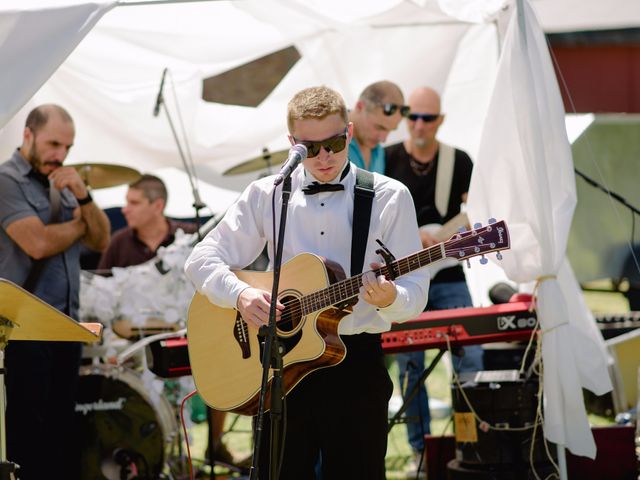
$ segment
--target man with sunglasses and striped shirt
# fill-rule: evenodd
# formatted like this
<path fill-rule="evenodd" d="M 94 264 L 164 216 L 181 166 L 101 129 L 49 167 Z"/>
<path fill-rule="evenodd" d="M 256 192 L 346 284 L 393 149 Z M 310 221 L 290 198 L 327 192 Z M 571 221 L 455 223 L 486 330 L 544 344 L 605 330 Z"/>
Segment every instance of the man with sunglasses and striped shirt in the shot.
<path fill-rule="evenodd" d="M 355 479 L 384 480 L 388 403 L 393 387 L 384 363 L 380 334 L 390 329 L 391 323 L 415 318 L 424 308 L 429 281 L 427 269 L 415 270 L 392 280 L 369 270 L 380 261 L 378 239 L 399 259 L 421 250 L 413 202 L 408 190 L 398 181 L 374 173 L 370 221 L 364 249 L 363 273 L 357 285 L 361 285 L 352 311 L 340 320 L 338 332 L 347 349 L 346 356 L 339 365 L 315 370 L 301 380 L 285 397 L 284 448 L 278 479 L 309 480 L 316 478 L 315 469 L 321 456 L 321 477 L 328 480 Z M 311 87 L 298 92 L 288 104 L 288 123 L 290 144 L 307 147 L 307 158 L 291 173 L 291 192 L 282 258 L 284 264 L 305 251 L 329 259 L 342 267 L 347 277 L 352 277 L 351 264 L 356 169 L 346 156 L 353 132 L 344 101 L 338 93 L 326 87 Z M 185 265 L 186 273 L 198 290 L 216 305 L 236 309 L 253 331 L 268 323 L 272 292 L 241 281 L 233 271 L 250 264 L 266 245 L 272 268 L 277 227 L 273 221 L 272 198 L 278 215 L 282 201 L 281 185 L 274 187 L 275 175 L 251 183 L 222 220 L 194 249 Z M 261 437 L 260 478 L 269 478 L 269 421 Z M 283 303 L 276 301 L 276 320 L 282 316 Z M 308 281 L 303 271 L 299 282 Z M 311 321 L 309 314 L 301 321 Z"/>
<path fill-rule="evenodd" d="M 404 98 L 401 90 L 397 85 L 389 81 L 379 81 L 368 86 L 364 89 L 349 116 L 354 126 L 354 139 L 349 146 L 349 159 L 357 166 L 366 170 L 383 174 L 385 170 L 385 153 L 381 144 L 385 142 L 389 133 L 397 128 L 400 122 L 409 112 L 409 107 L 404 104 Z"/>
<path fill-rule="evenodd" d="M 468 155 L 463 151 L 441 143 L 435 137 L 444 120 L 439 94 L 429 87 L 420 87 L 413 91 L 409 98 L 410 111 L 407 120 L 410 137 L 403 142 L 389 146 L 385 149 L 386 159 L 386 175 L 399 180 L 407 186 L 413 197 L 419 225 L 444 224 L 460 213 L 462 203 L 466 202 L 473 164 Z M 462 267 L 457 265 L 439 271 L 431 280 L 427 310 L 451 309 L 471 306 L 472 302 Z M 418 465 L 424 447 L 424 434 L 430 433 L 430 417 L 426 387 L 422 384 L 419 388 L 419 394 L 411 401 L 406 414 L 409 419 L 407 426 L 408 441 L 418 456 Z M 410 393 L 425 368 L 424 351 L 396 354 L 401 385 L 406 385 L 406 392 Z M 483 351 L 479 344 L 465 347 L 453 355 L 452 362 L 456 372 L 483 370 Z M 421 229 L 420 235 L 423 247 L 427 248 L 439 242 L 425 229 Z"/>

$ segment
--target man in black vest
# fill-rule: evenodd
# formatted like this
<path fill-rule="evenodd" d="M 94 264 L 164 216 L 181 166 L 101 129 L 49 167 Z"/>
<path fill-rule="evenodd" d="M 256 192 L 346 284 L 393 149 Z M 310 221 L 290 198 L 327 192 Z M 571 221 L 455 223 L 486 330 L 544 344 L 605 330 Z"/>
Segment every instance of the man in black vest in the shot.
<path fill-rule="evenodd" d="M 463 151 L 444 144 L 436 139 L 437 133 L 445 118 L 441 112 L 440 97 L 436 91 L 427 87 L 421 87 L 413 91 L 409 99 L 410 110 L 407 121 L 410 137 L 404 141 L 385 148 L 387 175 L 400 181 L 407 186 L 414 200 L 422 244 L 426 248 L 442 241 L 437 234 L 443 224 L 459 221 L 459 225 L 466 225 L 466 220 L 460 221 L 461 204 L 466 202 L 473 164 L 468 155 Z M 427 310 L 449 309 L 472 306 L 472 302 L 461 265 L 447 266 L 444 260 L 445 268 L 438 271 L 433 267 Z M 430 432 L 430 417 L 426 387 L 421 384 L 419 393 L 409 405 L 405 415 L 420 421 L 408 422 L 407 429 L 409 442 L 417 455 L 421 456 L 424 446 L 423 435 Z M 425 368 L 424 351 L 397 354 L 401 386 L 406 384 L 406 391 L 410 392 Z M 466 347 L 453 356 L 453 367 L 457 372 L 482 370 L 482 348 L 476 345 Z"/>

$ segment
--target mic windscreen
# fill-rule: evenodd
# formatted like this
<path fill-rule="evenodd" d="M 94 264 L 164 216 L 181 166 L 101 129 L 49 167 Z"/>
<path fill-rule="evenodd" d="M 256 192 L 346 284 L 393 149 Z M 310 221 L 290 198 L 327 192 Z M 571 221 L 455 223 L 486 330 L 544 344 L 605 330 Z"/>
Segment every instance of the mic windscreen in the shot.
<path fill-rule="evenodd" d="M 513 295 L 517 293 L 517 290 L 510 285 L 504 282 L 500 282 L 491 287 L 488 293 L 489 298 L 493 304 L 499 304 L 508 303 Z"/>

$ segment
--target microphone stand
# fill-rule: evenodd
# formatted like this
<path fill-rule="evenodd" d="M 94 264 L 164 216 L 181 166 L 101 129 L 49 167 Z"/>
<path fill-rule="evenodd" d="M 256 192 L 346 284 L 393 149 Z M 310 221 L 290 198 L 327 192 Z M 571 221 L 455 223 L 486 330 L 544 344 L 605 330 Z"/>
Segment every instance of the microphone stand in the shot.
<path fill-rule="evenodd" d="M 266 394 L 269 385 L 268 381 L 269 371 L 273 372 L 270 395 L 270 447 L 269 480 L 277 480 L 280 456 L 282 447 L 283 404 L 284 395 L 282 378 L 282 360 L 283 348 L 277 335 L 276 320 L 276 306 L 282 259 L 282 255 L 288 203 L 291 192 L 291 179 L 288 175 L 283 182 L 281 213 L 276 252 L 274 262 L 274 270 L 268 326 L 261 327 L 259 335 L 264 339 L 264 346 L 262 360 L 263 370 L 258 411 L 255 428 L 255 433 L 253 459 L 250 475 L 250 480 L 256 480 L 258 476 Z"/>
<path fill-rule="evenodd" d="M 202 201 L 198 189 L 193 180 L 193 173 L 190 167 L 187 163 L 186 158 L 183 151 L 175 128 L 170 114 L 166 106 L 162 89 L 159 92 L 157 101 L 159 105 L 165 113 L 173 135 L 179 154 L 190 184 L 194 201 L 192 205 L 195 210 L 195 216 L 198 227 L 197 233 L 198 241 L 202 241 L 202 235 L 199 227 L 201 227 L 200 210 L 207 206 Z"/>
<path fill-rule="evenodd" d="M 605 187 L 589 177 L 574 167 L 574 171 L 588 183 L 594 187 L 599 189 L 609 195 L 613 198 L 631 211 L 636 214 L 640 214 L 640 210 L 637 208 L 631 205 L 622 197 L 618 194 L 609 190 Z"/>
<path fill-rule="evenodd" d="M 633 214 L 638 215 L 640 214 L 640 210 L 637 208 L 629 204 L 623 197 L 616 193 L 611 191 L 607 188 L 586 175 L 574 167 L 575 173 L 585 180 L 589 184 L 607 194 L 624 206 L 628 208 Z M 620 292 L 619 284 L 620 280 L 613 283 L 615 289 L 614 291 Z M 632 249 L 631 253 L 637 268 L 638 268 L 638 261 Z M 608 291 L 610 290 L 594 289 L 587 289 L 591 291 Z M 633 237 L 630 242 L 633 243 Z"/>

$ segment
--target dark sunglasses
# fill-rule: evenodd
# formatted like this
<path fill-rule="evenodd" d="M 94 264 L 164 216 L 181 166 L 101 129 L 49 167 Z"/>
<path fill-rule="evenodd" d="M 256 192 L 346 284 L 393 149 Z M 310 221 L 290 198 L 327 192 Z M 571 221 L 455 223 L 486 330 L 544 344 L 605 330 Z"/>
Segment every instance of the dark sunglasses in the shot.
<path fill-rule="evenodd" d="M 307 157 L 310 158 L 316 157 L 320 152 L 321 148 L 323 148 L 330 153 L 338 153 L 345 149 L 347 143 L 348 131 L 346 128 L 345 131 L 332 137 L 319 141 L 299 141 L 294 138 L 295 143 L 304 145 L 307 149 L 308 154 Z"/>
<path fill-rule="evenodd" d="M 415 113 L 410 113 L 408 116 L 409 120 L 413 121 L 417 121 L 419 119 L 426 123 L 435 121 L 436 120 L 440 117 L 440 114 L 435 114 Z"/>
<path fill-rule="evenodd" d="M 398 105 L 394 103 L 385 103 L 380 105 L 383 109 L 383 113 L 387 116 L 392 116 L 395 112 L 399 110 L 402 117 L 406 117 L 410 111 L 410 107 L 406 105 Z"/>

